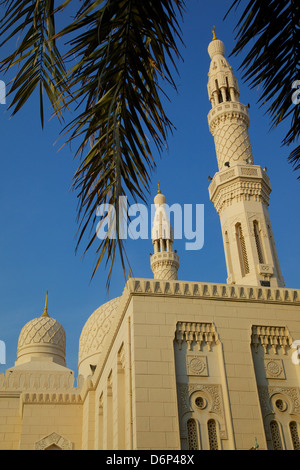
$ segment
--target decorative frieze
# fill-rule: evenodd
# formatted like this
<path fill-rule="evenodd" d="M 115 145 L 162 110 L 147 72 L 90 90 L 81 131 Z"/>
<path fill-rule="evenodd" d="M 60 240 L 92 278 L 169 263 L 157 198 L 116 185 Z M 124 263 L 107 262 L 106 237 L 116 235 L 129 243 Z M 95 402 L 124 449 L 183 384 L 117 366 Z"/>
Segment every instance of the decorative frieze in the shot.
<path fill-rule="evenodd" d="M 28 390 L 59 391 L 68 391 L 75 390 L 74 385 L 74 375 L 72 371 L 60 373 L 59 372 L 53 373 L 45 372 L 41 371 L 37 372 L 25 371 L 19 372 L 13 369 L 7 371 L 5 375 L 0 373 L 0 392 L 3 390 L 20 390 L 24 391 Z"/>
<path fill-rule="evenodd" d="M 131 278 L 126 285 L 126 289 L 129 294 L 136 295 L 143 295 L 160 294 L 166 296 L 192 298 L 198 298 L 220 300 L 239 301 L 264 302 L 272 303 L 300 305 L 300 290 L 281 288 L 257 287 L 222 284 L 202 283 L 179 281 L 161 281 L 153 279 L 143 279 Z"/>
<path fill-rule="evenodd" d="M 22 393 L 21 398 L 23 404 L 78 404 L 82 403 L 81 395 L 78 393 L 37 393 L 34 392 L 30 393 Z"/>
<path fill-rule="evenodd" d="M 177 343 L 180 350 L 184 342 L 188 343 L 187 344 L 187 349 L 191 351 L 193 343 L 194 343 L 199 351 L 201 351 L 204 345 L 208 347 L 208 351 L 211 351 L 212 345 L 219 343 L 219 339 L 215 327 L 212 323 L 205 323 L 183 322 L 178 322 L 176 328 L 175 336 L 175 340 Z M 199 358 L 197 355 L 198 363 L 199 367 Z M 194 369 L 196 366 L 194 362 Z"/>
<path fill-rule="evenodd" d="M 253 347 L 255 352 L 257 352 L 260 345 L 263 349 L 265 354 L 268 354 L 270 350 L 275 354 L 277 354 L 281 351 L 284 355 L 287 354 L 287 350 L 292 344 L 292 339 L 289 333 L 287 328 L 282 326 L 265 326 L 257 325 L 252 327 L 251 343 Z"/>

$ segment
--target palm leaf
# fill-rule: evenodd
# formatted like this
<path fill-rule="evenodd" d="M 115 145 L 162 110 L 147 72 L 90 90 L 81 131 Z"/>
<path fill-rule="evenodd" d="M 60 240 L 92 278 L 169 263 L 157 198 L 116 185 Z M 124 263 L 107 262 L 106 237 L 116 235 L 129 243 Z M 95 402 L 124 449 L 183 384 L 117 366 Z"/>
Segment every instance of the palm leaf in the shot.
<path fill-rule="evenodd" d="M 171 69 L 176 71 L 176 62 L 180 56 L 177 41 L 182 41 L 179 20 L 183 13 L 184 0 L 83 0 L 72 21 L 59 32 L 55 31 L 55 16 L 72 4 L 70 0 L 66 0 L 55 6 L 54 0 L 4 0 L 5 12 L 0 27 L 0 36 L 3 45 L 19 37 L 19 46 L 0 63 L 0 70 L 18 69 L 9 92 L 14 96 L 10 105 L 15 115 L 37 90 L 40 97 L 40 113 L 42 125 L 44 121 L 44 100 L 46 95 L 58 119 L 63 119 L 65 109 L 73 109 L 74 116 L 62 133 L 67 143 L 74 141 L 79 142 L 76 156 L 80 161 L 72 184 L 78 195 L 78 248 L 87 233 L 88 238 L 85 252 L 97 243 L 95 272 L 104 259 L 109 263 L 108 284 L 118 250 L 125 275 L 125 261 L 128 262 L 123 241 L 119 233 L 119 198 L 124 195 L 133 199 L 145 201 L 149 191 L 150 175 L 155 166 L 156 154 L 160 154 L 166 145 L 168 135 L 174 128 L 165 113 L 161 97 L 167 95 L 163 87 L 166 83 L 176 88 Z M 115 239 L 106 238 L 100 242 L 95 232 L 97 206 L 108 203 L 115 207 L 117 232 Z M 66 39 L 66 51 L 62 56 L 56 44 L 57 37 Z"/>
<path fill-rule="evenodd" d="M 54 0 L 26 0 L 15 2 L 6 0 L 2 2 L 7 7 L 0 25 L 0 36 L 2 40 L 1 46 L 15 38 L 19 38 L 19 45 L 14 52 L 0 62 L 0 71 L 5 72 L 17 65 L 22 65 L 13 80 L 8 94 L 15 94 L 9 108 L 13 108 L 13 114 L 17 113 L 38 87 L 40 99 L 40 115 L 42 126 L 44 125 L 44 116 L 43 91 L 44 89 L 57 116 L 62 120 L 62 109 L 65 105 L 65 94 L 69 92 L 65 76 L 64 64 L 55 43 L 54 6 Z"/>
<path fill-rule="evenodd" d="M 259 101 L 262 106 L 267 106 L 267 112 L 271 118 L 271 126 L 275 127 L 288 118 L 291 119 L 291 127 L 283 141 L 283 145 L 290 145 L 298 139 L 300 130 L 298 116 L 298 107 L 291 101 L 292 91 L 292 84 L 294 80 L 299 79 L 300 67 L 300 7 L 298 2 L 285 0 L 272 0 L 267 2 L 263 0 L 249 0 L 236 25 L 236 45 L 233 50 L 232 54 L 239 54 L 246 49 L 246 55 L 241 65 L 244 74 L 243 78 L 250 83 L 251 88 L 261 88 L 261 95 Z M 300 162 L 299 148 L 289 156 L 289 160 L 299 169 L 296 162 Z M 231 10 L 240 6 L 242 0 L 234 0 L 226 16 Z"/>
<path fill-rule="evenodd" d="M 101 241 L 97 251 L 98 257 L 94 273 L 105 256 L 110 265 L 108 280 L 118 248 L 125 275 L 125 258 L 124 245 L 118 234 L 119 209 L 118 204 L 119 198 L 125 195 L 146 201 L 146 195 L 149 189 L 150 174 L 155 166 L 152 147 L 160 153 L 166 143 L 168 131 L 172 131 L 172 125 L 165 114 L 159 95 L 159 79 L 167 80 L 172 86 L 176 86 L 169 70 L 168 62 L 175 65 L 175 57 L 180 55 L 176 44 L 178 29 L 174 6 L 182 11 L 182 1 L 141 2 L 137 0 L 112 0 L 105 2 L 89 2 L 73 23 L 60 33 L 60 35 L 72 34 L 75 38 L 70 41 L 70 50 L 66 56 L 67 60 L 75 55 L 78 59 L 74 67 L 70 69 L 68 77 L 74 97 L 84 97 L 85 108 L 69 125 L 65 131 L 72 130 L 68 141 L 81 137 L 77 154 L 82 160 L 75 176 L 74 185 L 78 192 L 79 200 L 80 243 L 87 227 L 95 223 L 94 215 L 99 204 L 112 204 L 116 211 L 117 237 L 111 240 L 107 239 Z M 86 248 L 97 240 L 95 233 Z M 92 140 L 93 144 L 90 149 L 86 150 Z"/>

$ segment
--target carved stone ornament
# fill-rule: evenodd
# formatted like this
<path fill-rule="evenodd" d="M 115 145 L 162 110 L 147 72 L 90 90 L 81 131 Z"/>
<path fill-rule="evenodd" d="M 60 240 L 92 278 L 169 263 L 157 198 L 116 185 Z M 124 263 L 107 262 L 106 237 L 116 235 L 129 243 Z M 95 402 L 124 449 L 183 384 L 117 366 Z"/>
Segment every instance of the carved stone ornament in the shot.
<path fill-rule="evenodd" d="M 72 442 L 66 439 L 54 432 L 49 435 L 38 441 L 35 445 L 35 450 L 44 450 L 51 449 L 51 447 L 56 449 L 57 451 L 58 449 L 65 450 L 72 450 L 73 444 L 72 446 Z"/>
<path fill-rule="evenodd" d="M 205 356 L 192 355 L 188 355 L 186 356 L 186 360 L 187 374 L 190 376 L 208 376 L 207 361 L 207 357 Z"/>
<path fill-rule="evenodd" d="M 288 398 L 291 404 L 291 408 L 290 413 L 296 415 L 300 417 L 300 395 L 299 388 L 295 387 L 259 386 L 258 389 L 260 398 L 262 413 L 263 417 L 264 417 L 274 412 L 272 401 L 272 397 L 277 394 L 284 396 Z"/>
<path fill-rule="evenodd" d="M 224 410 L 222 393 L 222 389 L 221 385 L 217 384 L 199 384 L 177 383 L 178 402 L 179 410 L 179 418 L 181 422 L 184 415 L 189 412 L 192 412 L 191 399 L 192 394 L 196 392 L 203 392 L 209 399 L 210 406 L 209 407 L 209 413 L 215 414 L 219 418 L 220 426 L 220 435 L 221 439 L 227 439 L 227 432 L 225 422 Z"/>
<path fill-rule="evenodd" d="M 264 359 L 264 366 L 266 373 L 266 378 L 271 379 L 286 379 L 282 360 L 280 359 L 271 359 L 267 358 L 269 359 Z"/>
<path fill-rule="evenodd" d="M 279 354 L 280 352 L 285 355 L 287 354 L 287 350 L 291 347 L 292 343 L 292 339 L 287 328 L 284 326 L 275 326 L 253 325 L 252 330 L 251 343 L 253 347 L 255 352 L 257 352 L 260 345 L 263 349 L 265 354 L 267 354 L 271 351 L 275 354 Z"/>

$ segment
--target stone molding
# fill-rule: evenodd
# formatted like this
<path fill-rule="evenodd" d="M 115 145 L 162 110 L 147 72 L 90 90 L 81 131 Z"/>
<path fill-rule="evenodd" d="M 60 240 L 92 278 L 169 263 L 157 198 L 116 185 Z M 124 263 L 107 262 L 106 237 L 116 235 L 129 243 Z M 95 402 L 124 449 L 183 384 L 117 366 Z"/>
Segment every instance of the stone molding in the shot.
<path fill-rule="evenodd" d="M 222 123 L 227 120 L 231 121 L 233 120 L 240 121 L 244 122 L 248 128 L 250 121 L 248 109 L 246 106 L 239 102 L 226 101 L 217 105 L 209 111 L 208 116 L 208 121 L 210 132 L 214 135 L 215 128 L 222 122 Z"/>
<path fill-rule="evenodd" d="M 54 404 L 58 405 L 61 404 L 65 405 L 74 404 L 82 404 L 82 399 L 80 393 L 39 393 L 33 392 L 31 393 L 22 393 L 21 398 L 22 404 Z"/>
<path fill-rule="evenodd" d="M 150 257 L 151 268 L 154 274 L 154 279 L 169 280 L 177 280 L 177 273 L 179 266 L 179 259 L 178 255 L 174 252 L 158 252 L 160 253 L 155 253 Z"/>
<path fill-rule="evenodd" d="M 74 375 L 72 371 L 62 372 L 63 373 L 57 372 L 40 371 L 36 372 L 20 371 L 20 372 L 13 370 L 8 370 L 6 374 L 0 374 L 0 393 L 4 390 L 32 390 L 39 391 L 37 390 L 50 391 L 69 391 L 74 390 Z"/>
<path fill-rule="evenodd" d="M 187 281 L 161 281 L 153 279 L 144 279 L 132 278 L 127 281 L 126 288 L 127 292 L 132 295 L 161 295 L 169 297 L 197 298 L 232 301 L 256 302 L 294 305 L 300 306 L 300 289 L 279 288 L 235 285 L 207 283 L 202 283 Z"/>

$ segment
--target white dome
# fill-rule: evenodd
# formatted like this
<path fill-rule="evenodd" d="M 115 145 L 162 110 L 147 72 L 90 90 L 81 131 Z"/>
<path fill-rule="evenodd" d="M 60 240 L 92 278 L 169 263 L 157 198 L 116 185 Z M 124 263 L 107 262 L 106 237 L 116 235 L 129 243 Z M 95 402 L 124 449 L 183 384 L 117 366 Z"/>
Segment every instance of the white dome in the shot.
<path fill-rule="evenodd" d="M 154 200 L 154 204 L 160 206 L 166 204 L 166 198 L 163 194 L 159 193 L 155 196 Z"/>
<path fill-rule="evenodd" d="M 32 319 L 23 327 L 19 336 L 18 345 L 16 365 L 22 364 L 31 360 L 32 357 L 37 357 L 42 359 L 44 357 L 52 357 L 54 362 L 65 365 L 66 337 L 65 331 L 61 324 L 56 320 L 47 315 Z"/>
<path fill-rule="evenodd" d="M 79 339 L 79 362 L 78 360 L 79 375 L 87 376 L 91 374 L 91 370 L 90 365 L 97 365 L 100 356 L 103 350 L 106 336 L 116 315 L 117 309 L 120 301 L 120 297 L 111 300 L 99 307 L 89 318 L 84 326 Z"/>
<path fill-rule="evenodd" d="M 215 56 L 218 55 L 224 56 L 225 54 L 225 48 L 224 43 L 220 40 L 216 39 L 212 41 L 211 41 L 208 47 L 208 52 L 211 59 Z"/>

